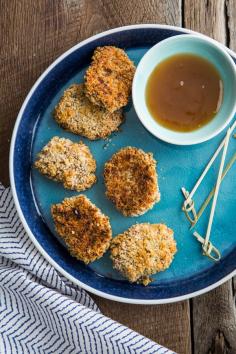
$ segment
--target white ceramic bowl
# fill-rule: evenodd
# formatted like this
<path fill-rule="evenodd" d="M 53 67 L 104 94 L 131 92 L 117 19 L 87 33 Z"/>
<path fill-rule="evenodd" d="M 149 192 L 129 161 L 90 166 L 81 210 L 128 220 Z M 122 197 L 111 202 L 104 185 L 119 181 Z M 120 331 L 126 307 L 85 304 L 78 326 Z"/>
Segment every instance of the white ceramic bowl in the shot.
<path fill-rule="evenodd" d="M 184 34 L 171 37 L 160 42 L 151 48 L 143 57 L 137 67 L 133 82 L 132 93 L 134 107 L 140 120 L 147 130 L 156 137 L 166 142 L 178 145 L 191 145 L 200 143 L 209 140 L 218 134 L 227 126 L 234 116 L 236 108 L 236 70 L 234 62 L 231 57 L 224 49 L 222 45 L 215 41 L 199 35 Z M 222 103 L 220 109 L 214 118 L 208 123 L 202 127 L 191 132 L 181 132 L 173 131 L 161 125 L 153 118 L 146 105 L 145 92 L 148 79 L 153 70 L 161 62 L 174 54 L 186 53 L 198 55 L 208 60 L 216 67 L 220 74 L 223 84 L 224 91 Z"/>

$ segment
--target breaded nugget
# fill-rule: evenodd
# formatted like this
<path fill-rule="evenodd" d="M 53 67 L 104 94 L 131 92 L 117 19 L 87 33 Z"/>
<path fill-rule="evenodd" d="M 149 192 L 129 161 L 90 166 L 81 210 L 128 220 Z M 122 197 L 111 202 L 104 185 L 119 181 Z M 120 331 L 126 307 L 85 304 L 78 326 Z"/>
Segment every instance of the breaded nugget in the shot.
<path fill-rule="evenodd" d="M 123 114 L 121 110 L 111 113 L 106 110 L 91 103 L 84 93 L 84 84 L 73 84 L 65 91 L 54 111 L 54 117 L 58 124 L 63 128 L 76 134 L 86 137 L 91 140 L 94 140 L 107 137 L 113 132 L 118 130 L 118 128 L 124 119 Z"/>
<path fill-rule="evenodd" d="M 152 208 L 154 204 L 160 200 L 160 196 L 157 178 L 156 167 L 156 162 L 151 153 L 145 153 L 143 150 L 132 147 L 126 147 L 115 153 L 109 161 L 105 163 L 104 175 L 106 190 L 106 194 L 109 199 L 113 201 L 117 209 L 121 211 L 126 216 L 137 216 L 145 213 L 148 209 Z"/>
<path fill-rule="evenodd" d="M 96 181 L 95 171 L 96 169 L 96 163 L 88 147 L 82 142 L 75 143 L 68 139 L 56 137 L 53 137 L 38 155 L 34 165 L 40 172 L 49 178 L 59 182 L 62 182 L 65 188 L 73 190 L 82 191 L 92 186 Z"/>
<path fill-rule="evenodd" d="M 112 236 L 112 232 L 109 220 L 109 218 L 102 213 L 100 209 L 95 206 L 87 197 L 83 195 L 73 197 L 64 199 L 63 203 L 52 205 L 51 210 L 52 215 L 55 225 L 56 230 L 59 235 L 65 242 L 71 255 L 87 264 L 101 257 L 109 247 Z"/>
<path fill-rule="evenodd" d="M 92 58 L 92 62 L 86 73 L 85 78 L 86 94 L 92 103 L 104 107 L 109 111 L 112 112 L 126 105 L 127 105 L 131 90 L 132 82 L 135 71 L 135 67 L 133 63 L 122 49 L 111 46 L 105 46 L 103 47 L 99 47 L 95 50 Z"/>
<path fill-rule="evenodd" d="M 110 246 L 111 254 L 111 258 L 113 262 L 113 267 L 131 282 L 138 282 L 147 285 L 152 281 L 149 276 L 157 272 L 163 271 L 169 267 L 177 250 L 176 247 L 176 243 L 173 237 L 173 231 L 163 224 L 154 224 L 145 223 L 134 225 L 122 234 L 120 234 L 113 239 Z"/>

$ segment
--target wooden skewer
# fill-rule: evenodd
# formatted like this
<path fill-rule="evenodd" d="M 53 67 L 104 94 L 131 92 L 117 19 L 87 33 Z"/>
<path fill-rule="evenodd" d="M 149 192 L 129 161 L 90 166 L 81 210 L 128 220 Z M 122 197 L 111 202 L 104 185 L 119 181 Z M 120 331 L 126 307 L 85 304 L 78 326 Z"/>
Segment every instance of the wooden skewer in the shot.
<path fill-rule="evenodd" d="M 231 131 L 229 128 L 226 135 L 225 142 L 222 157 L 219 170 L 216 184 L 215 193 L 213 199 L 208 225 L 207 230 L 205 241 L 203 247 L 204 248 L 206 247 L 210 237 L 210 234 L 214 216 L 216 204 L 220 187 L 223 170 L 224 165 L 227 151 L 228 147 L 229 139 Z"/>
<path fill-rule="evenodd" d="M 227 135 L 225 137 L 220 144 L 212 157 L 205 168 L 195 185 L 190 193 L 183 187 L 181 189 L 183 194 L 185 198 L 182 208 L 187 218 L 190 222 L 191 224 L 191 228 L 196 224 L 198 220 L 198 216 L 195 210 L 194 203 L 195 202 L 191 199 L 200 185 L 203 179 L 209 170 L 218 155 L 224 146 L 225 144 L 226 139 Z M 229 128 L 227 132 L 229 131 L 229 135 L 232 133 L 236 126 L 236 119 L 230 128 Z M 191 218 L 190 213 L 192 213 L 192 217 Z"/>
<path fill-rule="evenodd" d="M 191 222 L 192 224 L 191 229 L 194 227 L 199 220 L 203 213 L 206 208 L 213 197 L 215 192 L 216 184 L 212 189 L 208 196 L 202 205 L 198 212 L 196 216 L 196 222 Z M 236 161 L 236 153 L 234 153 L 227 165 L 223 172 L 221 182 L 222 182 L 224 178 L 227 174 L 228 172 Z"/>
<path fill-rule="evenodd" d="M 210 168 L 218 155 L 222 149 L 224 147 L 227 136 L 228 135 L 226 135 L 210 160 L 199 178 L 196 183 L 192 190 L 189 194 L 187 200 L 186 199 L 183 207 L 187 207 L 186 206 L 191 200 L 196 191 L 207 173 Z M 228 129 L 227 134 L 229 131 L 229 136 L 235 128 L 236 126 L 236 120 L 235 120 L 232 126 Z"/>
<path fill-rule="evenodd" d="M 215 193 L 213 199 L 210 215 L 206 234 L 203 245 L 203 250 L 205 255 L 210 256 L 210 253 L 213 247 L 212 244 L 210 244 L 209 240 L 213 221 L 215 210 L 217 200 L 220 186 L 221 182 L 224 164 L 229 141 L 229 138 L 231 133 L 231 129 L 229 128 L 227 132 L 226 137 L 224 140 L 224 147 L 222 156 L 219 170 L 216 184 Z M 194 234 L 200 241 L 199 237 L 200 235 L 196 232 Z"/>

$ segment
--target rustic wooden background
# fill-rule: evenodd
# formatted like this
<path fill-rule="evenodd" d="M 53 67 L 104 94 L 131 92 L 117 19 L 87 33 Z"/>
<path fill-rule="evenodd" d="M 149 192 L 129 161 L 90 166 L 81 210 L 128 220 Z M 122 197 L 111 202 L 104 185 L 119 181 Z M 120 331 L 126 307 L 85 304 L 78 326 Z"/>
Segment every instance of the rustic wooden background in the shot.
<path fill-rule="evenodd" d="M 122 25 L 141 23 L 158 23 L 181 26 L 202 32 L 224 43 L 236 51 L 236 0 L 85 0 L 0 0 L 0 162 L 0 179 L 7 187 L 9 183 L 8 168 L 8 157 L 11 134 L 18 111 L 27 93 L 37 78 L 53 60 L 66 50 L 83 39 L 102 31 Z M 115 303 L 96 297 L 95 298 L 103 313 L 181 354 L 189 353 L 200 354 L 204 353 L 213 354 L 236 354 L 236 320 L 235 297 L 236 282 L 230 281 L 215 290 L 192 300 L 179 303 L 156 306 L 139 306 Z"/>

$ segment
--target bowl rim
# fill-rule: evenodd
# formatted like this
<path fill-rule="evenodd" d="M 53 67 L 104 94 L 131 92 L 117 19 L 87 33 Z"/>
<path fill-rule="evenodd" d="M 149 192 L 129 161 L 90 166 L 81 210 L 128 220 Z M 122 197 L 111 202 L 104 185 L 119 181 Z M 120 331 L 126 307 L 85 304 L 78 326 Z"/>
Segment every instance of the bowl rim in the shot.
<path fill-rule="evenodd" d="M 77 279 L 67 272 L 52 259 L 38 242 L 33 233 L 29 227 L 25 218 L 18 199 L 16 187 L 14 179 L 14 151 L 17 134 L 21 119 L 28 102 L 39 84 L 56 65 L 63 59 L 71 53 L 81 47 L 93 40 L 98 39 L 103 36 L 121 31 L 136 29 L 142 29 L 151 28 L 173 30 L 193 34 L 198 34 L 196 32 L 176 26 L 153 24 L 136 24 L 134 25 L 122 26 L 105 31 L 90 37 L 80 42 L 62 54 L 43 72 L 31 88 L 22 105 L 17 117 L 12 135 L 10 148 L 9 163 L 10 182 L 13 198 L 18 214 L 26 232 L 35 246 L 45 259 L 60 273 L 73 283 L 95 295 L 114 301 L 132 304 L 139 304 L 148 305 L 170 303 L 186 300 L 205 293 L 213 289 L 222 284 L 236 275 L 236 269 L 225 276 L 216 282 L 197 291 L 191 292 L 184 295 L 168 298 L 147 300 L 141 299 L 135 299 L 111 295 L 102 291 L 97 290 Z M 228 52 L 234 57 L 236 58 L 235 52 L 225 47 Z M 201 36 L 205 37 L 207 36 L 201 35 Z"/>
<path fill-rule="evenodd" d="M 221 53 L 234 73 L 234 85 L 236 90 L 236 66 L 234 62 L 229 53 L 230 53 L 227 47 L 213 39 L 204 35 L 188 30 L 189 32 L 182 34 L 169 37 L 159 42 L 149 49 L 144 55 L 137 66 L 132 85 L 132 99 L 135 111 L 139 119 L 142 124 L 152 135 L 161 140 L 174 145 L 189 146 L 199 144 L 207 141 L 215 137 L 223 131 L 232 120 L 235 114 L 236 110 L 236 99 L 231 109 L 227 119 L 218 128 L 213 130 L 212 132 L 195 139 L 192 143 L 191 138 L 183 140 L 183 136 L 187 136 L 187 133 L 183 132 L 174 132 L 176 137 L 165 137 L 164 133 L 160 133 L 156 131 L 149 126 L 147 122 L 151 120 L 154 120 L 148 111 L 149 117 L 144 119 L 140 107 L 140 103 L 138 99 L 136 99 L 136 89 L 140 84 L 138 78 L 139 73 L 144 62 L 152 53 L 155 50 L 164 44 L 169 42 L 173 42 L 177 40 L 181 42 L 183 40 L 187 38 L 191 38 L 193 40 L 199 40 L 213 47 Z M 164 127 L 157 123 L 159 122 L 155 122 L 156 126 Z M 165 128 L 170 131 L 172 129 Z"/>

